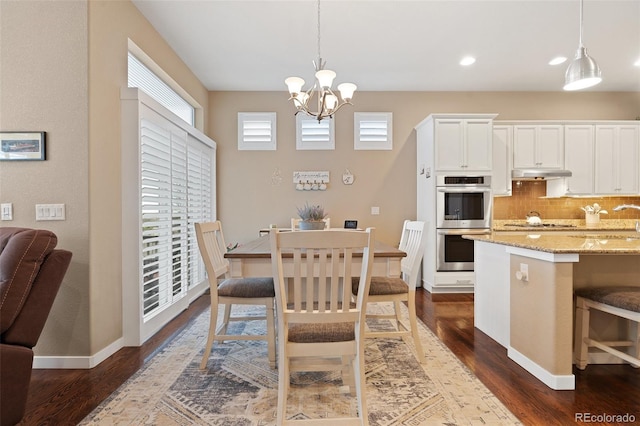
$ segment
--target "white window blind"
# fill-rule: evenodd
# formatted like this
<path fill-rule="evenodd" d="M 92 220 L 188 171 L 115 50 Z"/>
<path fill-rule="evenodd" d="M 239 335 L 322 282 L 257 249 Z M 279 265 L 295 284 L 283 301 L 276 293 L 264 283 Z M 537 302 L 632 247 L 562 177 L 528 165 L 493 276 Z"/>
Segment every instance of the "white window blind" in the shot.
<path fill-rule="evenodd" d="M 238 113 L 238 150 L 276 150 L 276 113 L 241 113 Z"/>
<path fill-rule="evenodd" d="M 195 108 L 190 104 L 163 81 L 130 52 L 128 54 L 128 87 L 135 87 L 142 90 L 166 108 L 175 114 L 190 125 L 194 127 L 195 117 Z"/>
<path fill-rule="evenodd" d="M 213 165 L 212 149 L 181 129 L 168 123 L 158 125 L 153 119 L 141 118 L 141 129 L 140 200 L 142 231 L 142 282 L 143 316 L 147 319 L 186 295 L 188 289 L 205 280 L 205 271 L 197 245 L 194 223 L 213 220 L 212 199 L 213 195 L 212 180 Z"/>
<path fill-rule="evenodd" d="M 354 115 L 354 150 L 392 150 L 392 113 L 360 113 L 356 112 Z"/>
<path fill-rule="evenodd" d="M 214 194 L 212 184 L 214 176 L 212 175 L 214 168 L 212 153 L 212 149 L 189 135 L 188 146 L 188 240 L 189 277 L 188 285 L 191 289 L 205 279 L 206 273 L 199 250 L 195 230 L 195 223 L 213 220 L 212 201 Z"/>
<path fill-rule="evenodd" d="M 296 117 L 296 127 L 297 131 L 296 140 L 296 146 L 298 150 L 331 150 L 335 149 L 335 129 L 334 120 L 330 118 L 326 118 L 319 122 L 314 117 L 298 114 Z"/>
<path fill-rule="evenodd" d="M 124 344 L 128 346 L 139 346 L 178 314 L 188 307 L 191 300 L 201 295 L 208 287 L 204 267 L 198 250 L 194 227 L 194 222 L 215 220 L 215 203 L 216 199 L 215 170 L 216 147 L 214 142 L 201 132 L 185 123 L 153 99 L 138 89 L 124 88 L 121 93 L 122 103 L 122 163 L 123 243 L 122 252 Z"/>
<path fill-rule="evenodd" d="M 142 234 L 142 252 L 141 256 L 143 265 L 142 282 L 144 317 L 148 317 L 186 294 L 187 250 L 187 148 L 186 132 L 177 129 L 162 127 L 147 119 L 141 119 L 141 161 L 140 170 L 141 186 L 140 191 Z"/>

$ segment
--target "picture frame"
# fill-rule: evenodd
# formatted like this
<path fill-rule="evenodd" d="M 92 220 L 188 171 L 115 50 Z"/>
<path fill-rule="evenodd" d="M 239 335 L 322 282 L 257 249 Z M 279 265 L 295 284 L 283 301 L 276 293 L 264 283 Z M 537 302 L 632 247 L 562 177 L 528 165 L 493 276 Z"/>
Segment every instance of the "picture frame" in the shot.
<path fill-rule="evenodd" d="M 33 131 L 0 131 L 0 161 L 42 161 L 46 160 L 46 148 L 45 150 L 46 141 L 45 132 Z"/>

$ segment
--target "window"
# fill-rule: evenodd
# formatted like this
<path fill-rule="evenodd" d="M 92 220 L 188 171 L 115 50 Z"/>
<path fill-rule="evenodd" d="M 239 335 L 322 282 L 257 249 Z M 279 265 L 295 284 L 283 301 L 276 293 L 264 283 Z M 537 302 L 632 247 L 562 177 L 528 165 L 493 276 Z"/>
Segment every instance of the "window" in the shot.
<path fill-rule="evenodd" d="M 175 114 L 190 125 L 194 127 L 195 117 L 195 108 L 190 104 L 163 81 L 130 52 L 128 54 L 128 87 L 136 87 L 142 90 L 166 108 Z"/>
<path fill-rule="evenodd" d="M 354 115 L 354 150 L 392 150 L 392 113 L 360 113 L 356 112 Z"/>
<path fill-rule="evenodd" d="M 170 124 L 159 121 L 153 116 L 141 118 L 140 127 L 141 132 L 140 145 L 140 208 L 141 216 L 143 317 L 147 319 L 187 294 L 187 290 L 204 280 L 205 276 L 197 245 L 194 223 L 212 219 L 212 149 L 203 144 L 183 130 Z"/>
<path fill-rule="evenodd" d="M 216 198 L 215 173 L 216 143 L 199 131 L 186 123 L 139 89 L 125 88 L 121 91 L 122 107 L 122 179 L 123 233 L 122 262 L 124 346 L 139 346 L 164 325 L 188 306 L 190 302 L 208 289 L 204 265 L 199 254 L 194 226 L 194 222 L 215 220 L 215 204 Z"/>
<path fill-rule="evenodd" d="M 270 113 L 238 113 L 238 150 L 276 150 L 276 112 Z"/>
<path fill-rule="evenodd" d="M 296 127 L 297 131 L 296 138 L 296 148 L 299 150 L 331 150 L 335 149 L 335 131 L 334 120 L 330 118 L 326 118 L 319 122 L 316 118 L 299 113 L 296 116 Z"/>

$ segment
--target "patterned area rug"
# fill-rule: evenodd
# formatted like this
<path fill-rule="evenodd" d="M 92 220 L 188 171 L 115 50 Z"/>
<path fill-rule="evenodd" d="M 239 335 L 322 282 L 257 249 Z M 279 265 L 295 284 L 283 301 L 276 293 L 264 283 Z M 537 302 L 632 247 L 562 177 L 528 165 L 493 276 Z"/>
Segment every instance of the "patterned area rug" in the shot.
<path fill-rule="evenodd" d="M 142 369 L 83 420 L 82 425 L 275 425 L 278 373 L 268 365 L 266 341 L 232 341 L 214 345 L 206 371 L 198 370 L 208 331 L 209 313 L 205 312 L 159 353 Z M 371 425 L 506 425 L 522 424 L 423 324 L 419 323 L 421 337 L 427 361 L 421 365 L 415 358 L 412 345 L 397 339 L 366 339 L 366 398 Z M 292 380 L 287 413 L 287 418 L 309 418 L 334 417 L 355 412 L 355 400 L 344 388 L 338 373 L 299 373 Z M 251 321 L 237 324 L 234 333 L 243 329 L 248 333 L 264 332 L 264 322 Z M 390 311 L 390 306 L 370 304 L 369 311 Z M 379 329 L 387 327 L 389 322 L 368 322 L 370 328 Z M 250 313 L 259 314 L 258 308 L 248 308 Z"/>

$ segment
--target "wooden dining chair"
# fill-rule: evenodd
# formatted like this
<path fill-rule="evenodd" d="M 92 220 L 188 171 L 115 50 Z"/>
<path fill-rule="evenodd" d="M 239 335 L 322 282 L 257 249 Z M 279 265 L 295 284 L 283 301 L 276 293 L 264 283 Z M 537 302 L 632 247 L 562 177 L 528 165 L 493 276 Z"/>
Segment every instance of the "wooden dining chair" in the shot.
<path fill-rule="evenodd" d="M 365 231 L 343 230 L 284 232 L 272 229 L 270 236 L 272 265 L 275 284 L 278 331 L 278 362 L 279 374 L 277 420 L 277 425 L 290 424 L 296 421 L 286 419 L 287 400 L 291 371 L 342 371 L 343 383 L 349 384 L 351 393 L 357 397 L 357 416 L 343 418 L 313 419 L 313 424 L 368 424 L 365 396 L 364 351 L 364 313 L 370 280 L 374 246 L 374 229 L 370 228 Z M 356 275 L 361 289 L 351 304 L 351 287 L 341 283 L 349 283 Z M 283 256 L 293 256 L 293 269 L 285 271 L 282 260 Z M 355 252 L 363 252 L 359 267 L 354 260 Z"/>
<path fill-rule="evenodd" d="M 405 339 L 410 335 L 413 340 L 418 361 L 422 364 L 425 360 L 423 349 L 420 340 L 417 325 L 415 298 L 416 283 L 425 249 L 426 243 L 426 223 L 421 221 L 413 221 L 405 220 L 403 226 L 399 249 L 406 252 L 406 257 L 401 260 L 401 269 L 402 277 L 397 278 L 374 276 L 371 279 L 368 301 L 370 303 L 389 302 L 393 303 L 394 314 L 375 314 L 367 313 L 365 317 L 376 319 L 391 319 L 395 324 L 395 330 L 381 331 L 367 331 L 365 336 L 374 338 L 398 336 Z M 400 302 L 407 302 L 409 314 L 409 328 L 401 320 Z M 355 298 L 359 291 L 359 283 L 356 279 L 352 281 L 352 293 Z"/>
<path fill-rule="evenodd" d="M 198 246 L 205 265 L 209 282 L 211 302 L 211 313 L 208 337 L 200 368 L 205 370 L 214 341 L 222 342 L 226 340 L 267 340 L 268 357 L 271 367 L 275 369 L 275 332 L 274 307 L 275 295 L 273 277 L 237 278 L 229 278 L 229 262 L 224 257 L 226 247 L 220 221 L 195 224 Z M 261 320 L 266 321 L 266 335 L 230 335 L 226 332 L 231 321 L 252 321 Z M 265 305 L 265 316 L 231 316 L 232 305 Z M 217 325 L 218 309 L 222 304 L 224 311 L 222 324 Z"/>

